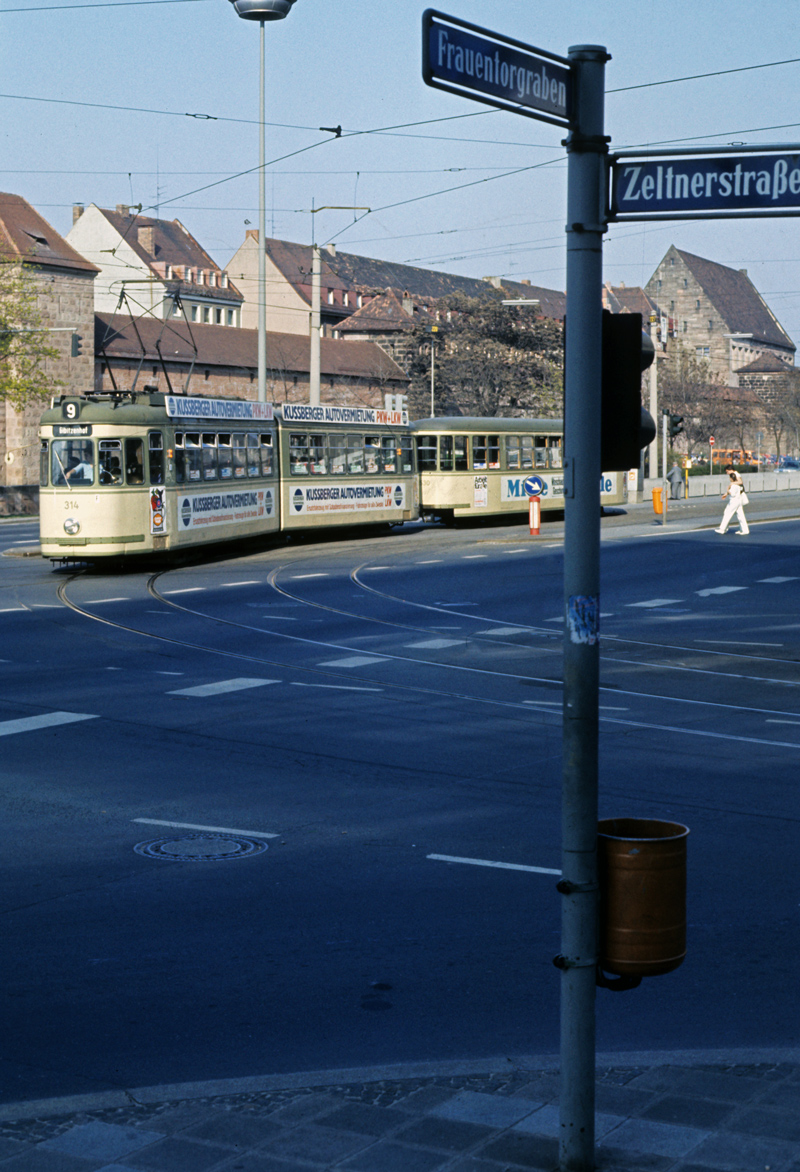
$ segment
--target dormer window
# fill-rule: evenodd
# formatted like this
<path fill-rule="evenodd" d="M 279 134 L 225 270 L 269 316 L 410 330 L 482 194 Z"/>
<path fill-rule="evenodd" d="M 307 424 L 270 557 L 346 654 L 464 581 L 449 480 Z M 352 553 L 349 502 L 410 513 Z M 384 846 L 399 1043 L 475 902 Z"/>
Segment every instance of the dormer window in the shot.
<path fill-rule="evenodd" d="M 228 288 L 228 273 L 224 271 L 220 273 L 220 288 Z"/>
<path fill-rule="evenodd" d="M 199 268 L 197 276 L 197 285 L 203 285 L 205 281 L 205 275 L 204 270 L 200 269 Z"/>
<path fill-rule="evenodd" d="M 194 277 L 193 269 L 188 266 L 184 268 L 184 280 L 188 283 L 193 283 Z"/>
<path fill-rule="evenodd" d="M 349 294 L 346 290 L 343 295 L 343 303 L 345 307 L 349 307 Z"/>
<path fill-rule="evenodd" d="M 167 280 L 173 279 L 173 269 L 172 265 L 168 264 L 166 265 L 165 276 Z"/>
<path fill-rule="evenodd" d="M 333 305 L 334 303 L 334 292 L 331 288 L 328 292 L 327 298 L 328 304 Z"/>
<path fill-rule="evenodd" d="M 217 275 L 214 270 L 210 270 L 208 276 L 208 283 L 210 287 L 216 287 L 217 281 L 216 279 Z"/>

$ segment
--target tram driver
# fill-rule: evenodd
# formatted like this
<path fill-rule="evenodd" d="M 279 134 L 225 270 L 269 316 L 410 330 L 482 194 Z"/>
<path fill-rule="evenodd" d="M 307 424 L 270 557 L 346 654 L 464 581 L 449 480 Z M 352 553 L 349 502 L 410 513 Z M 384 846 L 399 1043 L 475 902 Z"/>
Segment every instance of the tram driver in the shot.
<path fill-rule="evenodd" d="M 65 479 L 70 482 L 75 482 L 79 484 L 92 484 L 94 472 L 92 462 L 83 456 L 72 468 L 65 473 Z"/>

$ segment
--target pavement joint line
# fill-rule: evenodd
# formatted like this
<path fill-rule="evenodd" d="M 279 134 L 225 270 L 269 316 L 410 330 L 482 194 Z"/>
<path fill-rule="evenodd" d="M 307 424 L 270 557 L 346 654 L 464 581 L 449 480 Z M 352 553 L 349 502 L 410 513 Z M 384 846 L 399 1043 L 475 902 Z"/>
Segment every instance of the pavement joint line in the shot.
<path fill-rule="evenodd" d="M 281 834 L 260 831 L 236 829 L 225 827 L 213 826 L 144 818 L 132 819 L 133 823 L 181 829 L 222 834 L 240 835 L 252 838 L 279 838 Z"/>
<path fill-rule="evenodd" d="M 295 1089 L 334 1087 L 344 1085 L 423 1078 L 482 1076 L 515 1072 L 558 1072 L 561 1060 L 556 1052 L 540 1055 L 502 1056 L 468 1060 L 424 1060 L 413 1062 L 290 1073 L 259 1075 L 132 1088 L 116 1088 L 73 1095 L 0 1104 L 0 1122 L 19 1122 L 29 1119 L 59 1116 L 135 1104 L 148 1104 L 240 1094 L 253 1094 Z M 605 1051 L 596 1053 L 596 1069 L 674 1067 L 691 1068 L 717 1065 L 800 1064 L 800 1048 L 762 1048 L 659 1051 Z"/>

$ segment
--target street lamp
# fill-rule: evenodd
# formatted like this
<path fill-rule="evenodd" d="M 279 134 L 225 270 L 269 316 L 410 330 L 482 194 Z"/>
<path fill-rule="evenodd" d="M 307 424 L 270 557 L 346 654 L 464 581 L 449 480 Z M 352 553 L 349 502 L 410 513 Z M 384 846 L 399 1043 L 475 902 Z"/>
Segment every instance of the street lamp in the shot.
<path fill-rule="evenodd" d="M 260 22 L 259 134 L 259 182 L 258 269 L 258 402 L 266 402 L 266 272 L 265 249 L 266 235 L 265 148 L 265 39 L 264 28 L 265 22 L 283 19 L 288 15 L 295 0 L 230 0 L 240 18 Z"/>

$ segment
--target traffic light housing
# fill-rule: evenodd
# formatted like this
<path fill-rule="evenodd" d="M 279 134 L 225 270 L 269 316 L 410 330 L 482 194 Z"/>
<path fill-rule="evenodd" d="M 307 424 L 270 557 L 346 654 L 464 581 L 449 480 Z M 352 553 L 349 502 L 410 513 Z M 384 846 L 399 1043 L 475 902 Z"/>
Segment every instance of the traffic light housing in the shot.
<path fill-rule="evenodd" d="M 668 415 L 668 433 L 670 439 L 674 439 L 676 436 L 684 431 L 683 425 L 683 415 L 667 413 Z"/>
<path fill-rule="evenodd" d="M 653 362 L 655 355 L 653 341 L 643 331 L 641 313 L 612 314 L 604 309 L 602 323 L 601 471 L 625 471 L 639 466 L 641 450 L 655 439 L 656 427 L 651 415 L 643 408 L 641 400 L 641 374 Z"/>
<path fill-rule="evenodd" d="M 72 333 L 71 338 L 71 355 L 73 358 L 82 355 L 82 336 L 76 333 Z"/>

